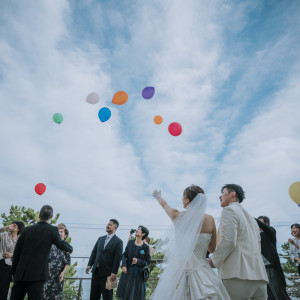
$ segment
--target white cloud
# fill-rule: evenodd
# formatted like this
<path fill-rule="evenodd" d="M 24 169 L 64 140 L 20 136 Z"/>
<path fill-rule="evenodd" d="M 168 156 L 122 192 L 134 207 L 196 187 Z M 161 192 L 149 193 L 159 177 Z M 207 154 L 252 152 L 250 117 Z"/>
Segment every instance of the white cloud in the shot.
<path fill-rule="evenodd" d="M 295 116 L 298 109 L 297 71 L 287 77 L 285 88 L 273 96 L 267 95 L 262 108 L 258 107 L 258 113 L 248 125 L 240 124 L 241 128 L 227 147 L 228 134 L 240 116 L 240 109 L 252 99 L 246 97 L 242 105 L 231 106 L 245 93 L 251 94 L 272 71 L 273 63 L 293 42 L 290 35 L 268 44 L 243 65 L 247 58 L 241 52 L 238 58 L 230 54 L 231 47 L 239 48 L 239 44 L 227 45 L 225 36 L 237 34 L 246 27 L 248 14 L 259 4 L 224 4 L 220 1 L 207 2 L 191 1 L 181 3 L 172 1 L 136 3 L 121 11 L 115 6 L 106 11 L 101 4 L 90 3 L 90 14 L 84 17 L 93 21 L 97 34 L 93 38 L 88 34 L 79 41 L 72 24 L 77 22 L 71 18 L 76 16 L 67 2 L 42 1 L 38 3 L 5 5 L 2 13 L 5 17 L 1 45 L 1 83 L 0 96 L 2 107 L 0 114 L 3 125 L 0 129 L 1 141 L 4 146 L 0 148 L 1 211 L 7 211 L 10 204 L 23 205 L 37 209 L 46 202 L 52 204 L 57 212 L 61 212 L 61 222 L 73 223 L 105 224 L 110 217 L 117 217 L 121 224 L 169 224 L 167 217 L 151 196 L 152 188 L 162 188 L 165 198 L 179 209 L 183 189 L 192 183 L 207 187 L 211 204 L 209 211 L 216 216 L 220 211 L 217 198 L 219 188 L 226 182 L 238 181 L 246 188 L 248 198 L 244 205 L 255 214 L 261 214 L 256 207 L 276 221 L 285 221 L 296 218 L 296 211 L 289 198 L 282 212 L 281 204 L 286 194 L 286 186 L 296 178 L 299 167 L 298 143 L 299 121 Z M 74 229 L 74 244 L 79 245 L 77 254 L 88 254 L 99 231 Z M 223 88 L 235 72 L 244 73 L 231 97 L 230 108 L 226 99 L 219 101 Z M 116 88 L 128 91 L 130 98 L 124 107 L 114 107 L 110 102 Z M 112 108 L 112 119 L 102 125 L 97 118 L 98 109 L 104 105 Z M 156 87 L 156 96 L 150 101 L 141 100 L 140 91 L 146 84 Z M 167 128 L 171 121 L 181 122 L 184 134 L 176 138 L 169 135 Z M 98 92 L 101 98 L 100 105 L 85 104 L 85 97 L 92 91 Z M 41 198 L 33 193 L 34 184 L 41 181 L 46 182 L 47 190 Z M 65 121 L 58 126 L 51 119 L 54 112 L 62 112 Z M 156 126 L 152 120 L 157 113 L 164 117 L 163 125 Z M 257 79 L 257 63 L 266 69 Z M 261 199 L 271 195 L 273 202 L 262 203 Z M 125 241 L 127 233 L 120 232 Z M 87 241 L 86 246 L 81 245 L 85 237 Z M 224 156 L 220 162 L 219 154 Z"/>

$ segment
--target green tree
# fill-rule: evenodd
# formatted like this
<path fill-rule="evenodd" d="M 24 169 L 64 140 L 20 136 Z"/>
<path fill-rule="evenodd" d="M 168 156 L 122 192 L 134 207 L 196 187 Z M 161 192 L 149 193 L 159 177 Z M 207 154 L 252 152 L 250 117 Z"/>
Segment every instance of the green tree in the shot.
<path fill-rule="evenodd" d="M 300 297 L 300 285 L 297 267 L 290 257 L 289 254 L 289 246 L 290 248 L 289 242 L 287 242 L 283 244 L 282 243 L 281 248 L 283 253 L 279 254 L 285 261 L 282 265 L 283 272 L 284 272 L 288 280 L 287 287 L 288 293 L 292 296 L 296 297 Z"/>
<path fill-rule="evenodd" d="M 35 212 L 33 208 L 26 208 L 23 206 L 15 206 L 11 205 L 8 216 L 4 213 L 0 214 L 3 221 L 3 225 L 6 226 L 17 220 L 24 222 L 25 225 L 30 225 L 34 224 L 39 221 L 39 212 Z M 76 284 L 76 270 L 77 262 L 69 266 L 65 274 L 65 278 L 73 278 L 71 279 L 66 279 L 64 284 L 63 299 L 65 300 L 70 299 L 77 299 L 80 300 L 82 292 L 78 298 L 78 284 Z M 56 224 L 60 214 L 56 214 L 56 216 L 50 220 L 50 224 Z M 71 243 L 71 237 L 68 237 L 66 242 Z"/>
<path fill-rule="evenodd" d="M 1 214 L 1 218 L 3 219 L 3 225 L 6 226 L 10 224 L 14 221 L 20 221 L 24 222 L 25 225 L 30 225 L 34 224 L 39 221 L 39 212 L 35 212 L 33 208 L 27 208 L 19 206 L 15 206 L 11 205 L 8 216 L 4 213 Z M 56 216 L 50 220 L 50 224 L 56 224 L 57 221 L 60 215 L 61 214 L 56 214 Z"/>
<path fill-rule="evenodd" d="M 149 279 L 146 284 L 146 299 L 149 299 L 156 287 L 159 279 L 159 276 L 161 272 L 159 265 L 163 262 L 164 256 L 165 255 L 161 252 L 155 252 L 151 259 L 153 259 L 152 260 L 148 267 L 150 272 L 150 276 Z M 157 243 L 161 240 L 159 239 L 155 240 L 152 238 L 150 238 L 150 242 L 149 244 L 156 248 Z"/>

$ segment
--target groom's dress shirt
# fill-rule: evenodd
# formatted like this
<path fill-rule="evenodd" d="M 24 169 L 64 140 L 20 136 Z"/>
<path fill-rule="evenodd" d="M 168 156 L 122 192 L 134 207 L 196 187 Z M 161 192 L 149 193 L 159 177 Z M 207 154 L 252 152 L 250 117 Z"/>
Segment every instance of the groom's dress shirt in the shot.
<path fill-rule="evenodd" d="M 237 202 L 233 202 L 228 206 L 223 208 L 220 221 L 221 231 L 220 243 L 218 245 L 216 250 L 211 257 L 213 263 L 219 272 L 219 276 L 223 279 L 229 279 L 236 278 L 244 280 L 259 280 L 268 282 L 268 279 L 261 254 L 260 231 L 255 219 Z"/>
<path fill-rule="evenodd" d="M 113 234 L 107 235 L 106 238 L 104 245 L 104 249 L 106 246 L 114 235 L 116 234 L 114 232 Z"/>

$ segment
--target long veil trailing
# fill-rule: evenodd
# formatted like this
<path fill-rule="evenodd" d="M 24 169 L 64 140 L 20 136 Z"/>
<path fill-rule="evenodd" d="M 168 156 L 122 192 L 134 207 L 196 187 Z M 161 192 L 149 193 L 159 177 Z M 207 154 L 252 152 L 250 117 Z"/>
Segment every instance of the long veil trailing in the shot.
<path fill-rule="evenodd" d="M 201 230 L 205 214 L 207 203 L 207 199 L 205 195 L 200 192 L 188 205 L 185 210 L 178 215 L 174 221 L 173 233 L 169 233 L 165 256 L 165 267 L 162 273 L 156 288 L 150 299 L 153 300 L 163 300 L 161 299 L 180 300 L 185 299 L 186 289 L 188 289 L 188 282 L 185 287 L 179 286 L 179 282 L 182 282 L 182 277 L 186 275 L 193 266 L 190 264 L 198 238 L 199 234 Z"/>

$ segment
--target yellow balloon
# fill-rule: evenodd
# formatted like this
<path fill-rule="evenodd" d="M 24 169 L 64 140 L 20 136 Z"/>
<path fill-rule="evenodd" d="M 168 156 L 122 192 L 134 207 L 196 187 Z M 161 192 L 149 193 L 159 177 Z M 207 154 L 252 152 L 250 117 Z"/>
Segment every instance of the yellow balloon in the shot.
<path fill-rule="evenodd" d="M 300 205 L 300 181 L 296 181 L 298 182 L 294 182 L 289 188 L 289 194 L 292 200 L 295 202 L 299 205 Z"/>

